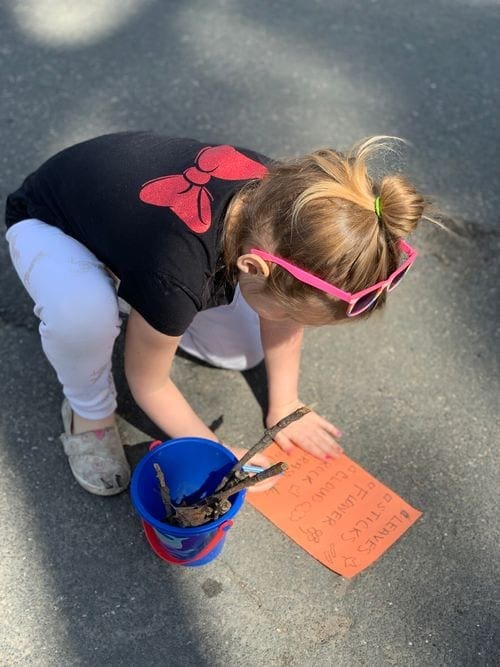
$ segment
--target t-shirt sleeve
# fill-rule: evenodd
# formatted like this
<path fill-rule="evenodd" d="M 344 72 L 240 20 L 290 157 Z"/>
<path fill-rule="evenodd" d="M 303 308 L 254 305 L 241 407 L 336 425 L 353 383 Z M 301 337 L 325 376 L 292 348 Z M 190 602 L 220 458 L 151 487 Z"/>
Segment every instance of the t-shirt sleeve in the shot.
<path fill-rule="evenodd" d="M 185 288 L 181 286 L 171 277 L 165 274 L 138 270 L 134 271 L 122 272 L 118 295 L 122 298 L 134 309 L 156 330 L 169 336 L 180 336 L 186 331 L 199 309 L 194 299 Z"/>

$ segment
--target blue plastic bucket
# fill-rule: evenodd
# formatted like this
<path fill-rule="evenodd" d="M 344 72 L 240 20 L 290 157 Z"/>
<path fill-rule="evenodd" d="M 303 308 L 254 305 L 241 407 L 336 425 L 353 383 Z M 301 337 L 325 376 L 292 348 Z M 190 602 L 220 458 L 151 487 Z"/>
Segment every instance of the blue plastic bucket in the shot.
<path fill-rule="evenodd" d="M 230 451 L 218 443 L 207 439 L 191 437 L 175 439 L 159 444 L 153 443 L 148 454 L 143 457 L 133 472 L 130 489 L 132 502 L 141 519 L 148 542 L 157 555 L 170 563 L 188 566 L 198 566 L 206 564 L 216 558 L 222 550 L 227 530 L 231 527 L 233 518 L 242 507 L 246 491 L 240 491 L 229 498 L 232 505 L 229 511 L 216 520 L 201 526 L 185 528 L 170 525 L 164 522 L 165 510 L 161 497 L 159 484 L 153 464 L 158 463 L 163 471 L 174 506 L 186 498 L 191 505 L 212 494 L 223 477 L 231 468 L 237 459 Z"/>

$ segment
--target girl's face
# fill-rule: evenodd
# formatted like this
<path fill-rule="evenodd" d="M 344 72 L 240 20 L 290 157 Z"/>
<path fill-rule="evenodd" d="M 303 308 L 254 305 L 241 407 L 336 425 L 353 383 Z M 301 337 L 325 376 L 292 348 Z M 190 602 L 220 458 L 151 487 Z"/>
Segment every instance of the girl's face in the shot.
<path fill-rule="evenodd" d="M 269 274 L 269 268 L 265 261 L 250 251 L 238 258 L 237 263 L 239 270 L 238 280 L 242 296 L 251 308 L 263 319 L 278 322 L 293 321 L 304 326 L 316 326 L 330 325 L 336 323 L 332 318 L 331 312 L 325 312 L 325 308 L 319 308 L 312 303 L 304 303 L 304 308 L 299 311 L 284 308 L 282 304 L 269 295 L 261 294 Z"/>

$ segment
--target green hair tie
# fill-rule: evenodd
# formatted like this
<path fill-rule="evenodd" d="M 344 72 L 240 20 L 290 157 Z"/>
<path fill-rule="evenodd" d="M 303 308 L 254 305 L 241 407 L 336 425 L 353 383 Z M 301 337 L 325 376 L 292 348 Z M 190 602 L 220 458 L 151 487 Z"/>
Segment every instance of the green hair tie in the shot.
<path fill-rule="evenodd" d="M 379 219 L 381 216 L 381 205 L 380 196 L 377 196 L 375 199 L 374 209 L 377 216 Z"/>

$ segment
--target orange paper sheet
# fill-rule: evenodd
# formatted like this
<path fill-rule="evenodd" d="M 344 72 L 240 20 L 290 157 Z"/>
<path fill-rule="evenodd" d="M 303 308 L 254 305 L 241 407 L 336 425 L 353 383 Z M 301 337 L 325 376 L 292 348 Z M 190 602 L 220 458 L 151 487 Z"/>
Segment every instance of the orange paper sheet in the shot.
<path fill-rule="evenodd" d="M 376 561 L 423 513 L 415 509 L 344 454 L 339 458 L 326 463 L 296 448 L 291 455 L 286 455 L 274 444 L 264 452 L 272 462 L 287 461 L 289 468 L 270 491 L 247 493 L 247 501 L 303 548 L 327 567 L 349 579 Z"/>

